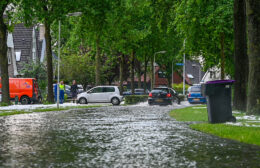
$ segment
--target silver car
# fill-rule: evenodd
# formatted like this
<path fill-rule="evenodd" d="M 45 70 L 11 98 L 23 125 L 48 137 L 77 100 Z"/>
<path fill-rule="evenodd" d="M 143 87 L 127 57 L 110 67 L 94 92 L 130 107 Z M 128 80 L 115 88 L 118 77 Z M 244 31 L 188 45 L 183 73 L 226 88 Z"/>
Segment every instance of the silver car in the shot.
<path fill-rule="evenodd" d="M 124 97 L 120 95 L 120 93 L 119 88 L 116 86 L 98 86 L 80 94 L 78 94 L 77 98 L 77 102 L 81 104 L 94 103 L 111 103 L 114 105 L 119 105 Z"/>

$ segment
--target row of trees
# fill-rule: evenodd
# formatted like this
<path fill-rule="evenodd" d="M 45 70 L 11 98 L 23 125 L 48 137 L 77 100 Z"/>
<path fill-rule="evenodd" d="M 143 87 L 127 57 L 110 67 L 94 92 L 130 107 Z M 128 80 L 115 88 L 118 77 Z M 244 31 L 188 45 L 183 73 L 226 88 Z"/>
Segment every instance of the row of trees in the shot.
<path fill-rule="evenodd" d="M 259 35 L 257 29 L 260 25 L 258 19 L 260 15 L 257 9 L 260 4 L 257 0 L 220 0 L 216 1 L 194 0 L 112 0 L 74 0 L 72 4 L 70 0 L 58 0 L 54 1 L 48 0 L 5 0 L 0 2 L 0 51 L 3 92 L 3 100 L 8 102 L 8 83 L 6 49 L 6 33 L 7 27 L 3 14 L 10 3 L 16 10 L 8 10 L 8 19 L 13 20 L 13 14 L 29 26 L 36 23 L 44 23 L 45 29 L 48 81 L 48 101 L 53 102 L 53 90 L 52 86 L 53 80 L 52 50 L 57 50 L 57 45 L 58 33 L 58 20 L 62 21 L 62 50 L 61 65 L 62 77 L 68 80 L 75 79 L 84 84 L 93 84 L 97 85 L 119 81 L 121 87 L 128 76 L 131 77 L 132 88 L 134 92 L 134 76 L 138 76 L 139 82 L 143 73 L 145 79 L 153 69 L 153 54 L 164 49 L 167 54 L 156 54 L 156 62 L 164 68 L 170 84 L 172 63 L 181 61 L 183 52 L 187 53 L 188 57 L 203 57 L 205 70 L 217 64 L 221 69 L 221 75 L 223 79 L 227 73 L 236 79 L 234 107 L 239 110 L 246 110 L 250 113 L 259 113 L 260 84 L 257 75 L 260 60 L 256 57 L 259 53 Z M 82 11 L 81 17 L 69 17 L 65 14 Z M 183 40 L 187 40 L 184 52 Z M 247 53 L 247 43 L 249 47 Z"/>

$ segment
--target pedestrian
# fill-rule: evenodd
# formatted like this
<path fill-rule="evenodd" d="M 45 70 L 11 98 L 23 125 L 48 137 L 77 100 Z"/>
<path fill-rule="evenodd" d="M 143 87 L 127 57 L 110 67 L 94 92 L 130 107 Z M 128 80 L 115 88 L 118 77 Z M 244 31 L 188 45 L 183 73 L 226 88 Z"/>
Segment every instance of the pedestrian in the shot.
<path fill-rule="evenodd" d="M 78 91 L 78 87 L 76 83 L 76 80 L 73 80 L 73 82 L 71 86 L 71 90 L 73 102 L 74 104 L 76 102 Z"/>
<path fill-rule="evenodd" d="M 65 86 L 63 81 L 61 81 L 59 86 L 60 90 L 60 97 L 59 95 L 60 100 L 60 104 L 63 104 L 64 100 L 64 98 Z"/>

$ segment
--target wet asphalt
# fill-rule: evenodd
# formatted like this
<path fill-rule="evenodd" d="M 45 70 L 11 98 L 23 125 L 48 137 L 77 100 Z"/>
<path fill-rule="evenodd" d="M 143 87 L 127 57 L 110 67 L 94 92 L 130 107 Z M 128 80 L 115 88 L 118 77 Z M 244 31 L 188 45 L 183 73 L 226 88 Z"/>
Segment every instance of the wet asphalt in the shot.
<path fill-rule="evenodd" d="M 242 168 L 251 167 L 255 168 L 260 167 L 260 147 L 241 143 L 234 141 L 220 138 L 195 131 L 189 128 L 189 123 L 179 122 L 169 116 L 169 111 L 183 106 L 154 106 L 141 105 L 137 106 L 113 106 L 57 112 L 34 113 L 10 116 L 0 118 L 0 167 L 88 167 L 92 168 L 97 167 L 108 167 L 129 168 L 136 167 L 140 168 L 151 167 L 157 168 L 166 167 L 196 167 L 201 168 L 206 167 L 218 168 L 223 167 Z"/>

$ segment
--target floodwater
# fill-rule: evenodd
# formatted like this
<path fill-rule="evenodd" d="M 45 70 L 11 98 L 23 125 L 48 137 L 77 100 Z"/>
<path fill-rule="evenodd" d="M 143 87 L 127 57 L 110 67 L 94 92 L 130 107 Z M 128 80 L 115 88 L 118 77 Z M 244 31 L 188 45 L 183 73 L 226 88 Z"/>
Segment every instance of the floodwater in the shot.
<path fill-rule="evenodd" d="M 168 112 L 176 106 L 169 106 L 165 107 L 157 106 L 119 106 L 117 107 L 110 106 L 106 107 L 94 108 L 89 109 L 73 110 L 65 112 L 51 112 L 26 114 L 3 117 L 0 118 L 0 167 L 89 167 L 138 167 L 142 168 L 149 167 L 178 167 L 196 167 L 200 168 L 207 167 L 232 167 L 237 168 L 256 167 L 260 167 L 260 147 L 223 139 L 195 131 L 189 129 L 188 124 L 179 122 L 169 117 Z"/>

